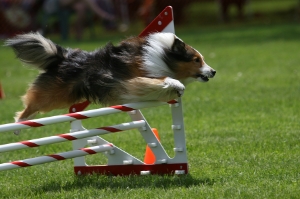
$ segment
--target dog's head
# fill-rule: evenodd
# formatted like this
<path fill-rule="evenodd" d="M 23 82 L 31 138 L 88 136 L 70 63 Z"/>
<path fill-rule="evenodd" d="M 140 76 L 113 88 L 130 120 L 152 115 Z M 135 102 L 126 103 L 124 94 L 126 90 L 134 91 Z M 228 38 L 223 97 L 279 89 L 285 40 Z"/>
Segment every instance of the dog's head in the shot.
<path fill-rule="evenodd" d="M 171 62 L 174 62 L 173 66 L 173 70 L 176 71 L 176 75 L 177 77 L 176 79 L 182 80 L 191 78 L 202 82 L 206 82 L 209 81 L 209 78 L 213 78 L 215 76 L 216 72 L 215 70 L 205 63 L 204 58 L 199 52 L 192 47 L 186 44 L 180 39 L 175 36 L 171 51 L 169 51 L 167 56 L 172 58 Z"/>
<path fill-rule="evenodd" d="M 163 68 L 169 69 L 165 72 L 170 76 L 183 82 L 184 83 L 188 83 L 192 81 L 196 81 L 205 82 L 209 81 L 209 78 L 213 78 L 217 72 L 215 70 L 205 63 L 204 58 L 197 50 L 190 46 L 186 44 L 179 38 L 175 35 L 171 33 L 156 33 L 149 36 L 148 39 L 148 45 L 146 48 L 148 54 L 146 55 L 148 63 L 153 62 L 151 67 L 147 69 L 151 68 L 154 74 L 155 70 L 161 72 L 162 75 L 164 71 Z M 162 61 L 158 60 L 161 59 Z"/>

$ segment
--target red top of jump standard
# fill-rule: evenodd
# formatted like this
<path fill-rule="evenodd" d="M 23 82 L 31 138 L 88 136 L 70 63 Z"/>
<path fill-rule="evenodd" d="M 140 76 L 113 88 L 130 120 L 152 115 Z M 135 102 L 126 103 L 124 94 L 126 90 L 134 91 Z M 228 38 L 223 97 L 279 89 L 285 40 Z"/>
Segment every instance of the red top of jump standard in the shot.
<path fill-rule="evenodd" d="M 159 32 L 163 31 L 166 26 L 172 21 L 173 21 L 173 13 L 172 8 L 171 6 L 167 6 L 150 24 L 139 34 L 139 37 L 143 37 L 149 35 L 150 33 Z"/>

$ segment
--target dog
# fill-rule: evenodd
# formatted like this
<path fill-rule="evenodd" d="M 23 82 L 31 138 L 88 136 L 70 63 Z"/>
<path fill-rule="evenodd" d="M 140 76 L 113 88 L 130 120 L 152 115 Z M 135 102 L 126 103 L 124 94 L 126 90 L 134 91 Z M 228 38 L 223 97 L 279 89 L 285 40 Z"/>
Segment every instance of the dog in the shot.
<path fill-rule="evenodd" d="M 204 58 L 197 50 L 183 42 L 182 40 L 172 33 L 153 33 L 148 36 L 142 38 L 138 37 L 131 37 L 122 41 L 115 46 L 111 43 L 106 44 L 104 47 L 91 52 L 77 49 L 64 48 L 43 37 L 40 33 L 30 33 L 18 35 L 13 38 L 6 40 L 5 45 L 11 47 L 14 51 L 16 55 L 23 63 L 31 65 L 42 71 L 29 87 L 26 94 L 22 98 L 25 108 L 23 111 L 16 113 L 15 121 L 18 122 L 31 119 L 39 112 L 48 112 L 54 109 L 67 108 L 74 104 L 88 100 L 94 103 L 99 103 L 103 105 L 112 105 L 152 100 L 167 101 L 174 99 L 183 95 L 186 85 L 195 81 L 206 82 L 215 76 L 216 71 L 205 63 Z"/>

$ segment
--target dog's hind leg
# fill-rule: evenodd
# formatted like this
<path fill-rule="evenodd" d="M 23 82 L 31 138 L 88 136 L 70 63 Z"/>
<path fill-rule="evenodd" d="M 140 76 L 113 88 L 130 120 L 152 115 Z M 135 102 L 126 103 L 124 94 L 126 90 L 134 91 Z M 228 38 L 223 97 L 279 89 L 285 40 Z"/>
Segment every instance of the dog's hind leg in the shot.
<path fill-rule="evenodd" d="M 33 118 L 34 118 L 38 111 L 37 107 L 30 105 L 28 105 L 23 111 L 19 112 L 17 112 L 15 118 L 14 117 L 15 121 L 16 122 L 20 122 L 32 119 Z M 20 131 L 21 130 L 16 130 L 15 129 L 14 134 L 19 135 Z"/>
<path fill-rule="evenodd" d="M 37 110 L 33 107 L 27 106 L 23 111 L 19 112 L 17 112 L 15 118 L 14 117 L 15 121 L 16 122 L 20 122 L 32 119 L 33 118 L 34 118 L 38 111 L 39 110 Z M 20 131 L 21 130 L 16 130 L 15 129 L 14 134 L 19 135 Z"/>
<path fill-rule="evenodd" d="M 39 112 L 43 113 L 51 111 L 55 109 L 67 108 L 78 101 L 74 100 L 76 99 L 71 98 L 69 92 L 70 88 L 66 86 L 53 83 L 48 83 L 47 88 L 39 86 L 35 84 L 31 85 L 27 91 L 27 92 L 22 98 L 25 108 L 23 111 L 17 113 L 15 119 L 16 122 L 19 122 L 31 119 Z M 14 134 L 18 134 L 21 130 L 17 130 Z"/>
<path fill-rule="evenodd" d="M 35 117 L 35 116 L 40 110 L 41 104 L 38 99 L 37 94 L 38 93 L 36 89 L 32 88 L 34 87 L 32 85 L 27 91 L 27 92 L 22 98 L 25 108 L 23 111 L 17 112 L 15 118 L 14 116 L 15 122 L 20 122 L 24 121 L 29 120 Z M 20 133 L 20 130 L 17 130 L 13 132 L 17 135 Z"/>

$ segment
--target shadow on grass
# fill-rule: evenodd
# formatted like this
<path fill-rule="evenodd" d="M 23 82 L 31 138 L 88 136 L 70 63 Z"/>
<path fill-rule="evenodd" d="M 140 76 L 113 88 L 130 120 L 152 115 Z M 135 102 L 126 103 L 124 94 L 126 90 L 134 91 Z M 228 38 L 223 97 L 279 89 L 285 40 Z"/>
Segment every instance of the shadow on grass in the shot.
<path fill-rule="evenodd" d="M 157 175 L 147 176 L 128 176 L 124 177 L 118 176 L 105 176 L 95 175 L 74 177 L 74 181 L 61 182 L 55 181 L 49 182 L 38 187 L 35 187 L 33 191 L 42 192 L 60 192 L 61 190 L 68 191 L 87 188 L 88 189 L 103 189 L 120 190 L 140 188 L 162 188 L 166 189 L 174 187 L 187 187 L 203 185 L 211 186 L 216 182 L 212 179 L 208 178 L 196 179 L 189 175 L 177 176 L 166 176 L 168 175 L 161 176 Z"/>

